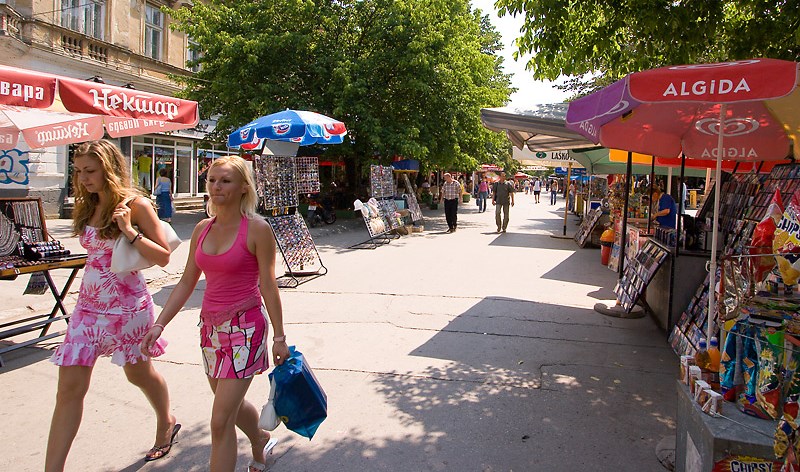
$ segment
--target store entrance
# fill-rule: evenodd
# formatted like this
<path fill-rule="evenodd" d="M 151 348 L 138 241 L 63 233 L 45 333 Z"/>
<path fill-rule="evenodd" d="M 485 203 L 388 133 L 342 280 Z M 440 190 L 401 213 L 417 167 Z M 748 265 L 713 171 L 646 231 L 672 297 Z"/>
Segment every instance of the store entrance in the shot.
<path fill-rule="evenodd" d="M 192 186 L 192 176 L 194 172 L 192 158 L 192 150 L 191 143 L 187 141 L 177 141 L 173 139 L 142 137 L 136 137 L 133 144 L 132 174 L 135 182 L 146 192 L 152 194 L 163 168 L 166 177 L 170 179 L 173 194 L 178 193 L 189 194 L 193 191 Z"/>

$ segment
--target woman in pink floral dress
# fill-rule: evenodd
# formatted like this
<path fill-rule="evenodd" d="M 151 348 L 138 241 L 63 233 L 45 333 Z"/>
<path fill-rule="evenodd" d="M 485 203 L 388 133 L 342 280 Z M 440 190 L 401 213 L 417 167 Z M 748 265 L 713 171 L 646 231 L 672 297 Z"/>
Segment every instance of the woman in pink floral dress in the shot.
<path fill-rule="evenodd" d="M 252 458 L 248 466 L 248 472 L 265 471 L 265 459 L 276 442 L 269 433 L 258 426 L 259 414 L 255 407 L 244 398 L 254 375 L 266 371 L 269 365 L 267 335 L 269 327 L 266 314 L 273 329 L 272 360 L 281 365 L 289 354 L 283 327 L 283 317 L 279 292 L 275 278 L 276 241 L 268 223 L 255 214 L 257 197 L 251 172 L 246 162 L 238 156 L 227 156 L 214 160 L 207 173 L 207 189 L 210 196 L 209 212 L 213 217 L 200 222 L 194 229 L 188 259 L 181 279 L 172 292 L 154 326 L 142 341 L 142 352 L 153 355 L 163 326 L 170 322 L 184 306 L 193 292 L 201 274 L 205 275 L 206 283 L 201 312 L 200 342 L 206 374 L 214 394 L 211 418 L 211 453 L 209 471 L 214 472 L 233 472 L 237 461 L 236 426 L 250 439 Z"/>
<path fill-rule="evenodd" d="M 161 266 L 168 264 L 170 254 L 165 236 L 151 202 L 130 186 L 130 175 L 124 158 L 114 144 L 103 140 L 82 144 L 75 150 L 73 183 L 75 199 L 73 228 L 88 255 L 76 306 L 72 314 L 64 341 L 54 352 L 51 361 L 60 367 L 56 403 L 52 419 L 45 462 L 46 472 L 63 471 L 69 450 L 80 426 L 84 398 L 88 389 L 94 364 L 100 356 L 110 356 L 112 363 L 122 366 L 128 380 L 141 389 L 154 409 L 157 419 L 155 445 L 145 456 L 146 461 L 159 459 L 168 453 L 180 427 L 170 412 L 169 393 L 163 377 L 156 372 L 149 357 L 142 354 L 138 345 L 153 323 L 154 305 L 141 272 L 118 274 L 110 271 L 112 251 L 116 238 L 121 234 L 147 259 Z M 151 350 L 153 356 L 161 355 L 166 342 L 161 342 Z"/>

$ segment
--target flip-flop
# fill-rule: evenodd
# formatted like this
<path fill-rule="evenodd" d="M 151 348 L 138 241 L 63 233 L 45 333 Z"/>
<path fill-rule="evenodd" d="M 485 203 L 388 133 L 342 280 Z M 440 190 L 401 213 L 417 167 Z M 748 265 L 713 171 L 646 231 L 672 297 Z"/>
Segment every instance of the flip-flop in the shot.
<path fill-rule="evenodd" d="M 154 461 L 162 458 L 168 454 L 171 450 L 172 445 L 176 443 L 176 437 L 181 428 L 181 424 L 177 423 L 173 426 L 170 442 L 168 444 L 161 446 L 155 446 L 145 455 L 144 460 L 146 462 Z"/>
<path fill-rule="evenodd" d="M 275 438 L 271 437 L 268 441 L 264 447 L 263 452 L 265 459 L 270 454 L 271 454 L 274 448 L 278 441 Z M 266 471 L 266 464 L 251 460 L 248 465 L 248 472 L 252 469 L 254 469 L 260 472 Z"/>

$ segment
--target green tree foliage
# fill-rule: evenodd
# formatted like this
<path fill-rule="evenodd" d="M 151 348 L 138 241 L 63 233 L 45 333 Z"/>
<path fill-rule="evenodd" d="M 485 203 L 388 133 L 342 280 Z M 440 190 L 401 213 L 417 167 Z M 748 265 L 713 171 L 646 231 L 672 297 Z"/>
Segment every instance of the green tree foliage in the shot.
<path fill-rule="evenodd" d="M 329 151 L 365 162 L 381 159 L 385 162 L 397 155 L 421 160 L 427 168 L 471 169 L 479 161 L 491 161 L 509 152 L 506 138 L 481 126 L 479 108 L 505 105 L 512 91 L 509 77 L 502 72 L 502 59 L 496 55 L 500 37 L 485 18 L 470 10 L 467 0 L 261 0 L 253 1 L 213 0 L 169 12 L 174 20 L 172 27 L 187 33 L 202 51 L 199 73 L 185 80 L 186 96 L 199 101 L 201 111 L 205 116 L 220 115 L 217 138 L 257 117 L 287 108 L 314 110 L 345 122 L 351 140 Z"/>
<path fill-rule="evenodd" d="M 525 20 L 515 55 L 534 55 L 527 65 L 535 78 L 553 80 L 562 75 L 577 77 L 592 73 L 599 85 L 610 82 L 632 72 L 668 65 L 716 62 L 761 57 L 797 60 L 800 53 L 800 4 L 797 0 L 777 1 L 749 0 L 585 0 L 498 0 L 496 6 L 501 14 L 524 15 Z"/>

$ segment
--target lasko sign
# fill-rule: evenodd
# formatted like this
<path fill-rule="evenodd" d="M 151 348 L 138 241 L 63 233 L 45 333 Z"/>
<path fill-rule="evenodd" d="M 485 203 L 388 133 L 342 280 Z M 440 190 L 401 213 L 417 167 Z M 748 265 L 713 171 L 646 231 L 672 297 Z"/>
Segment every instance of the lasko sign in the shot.
<path fill-rule="evenodd" d="M 536 159 L 543 159 L 559 161 L 571 161 L 575 162 L 570 156 L 568 151 L 551 151 L 543 152 L 545 151 L 535 152 Z"/>

